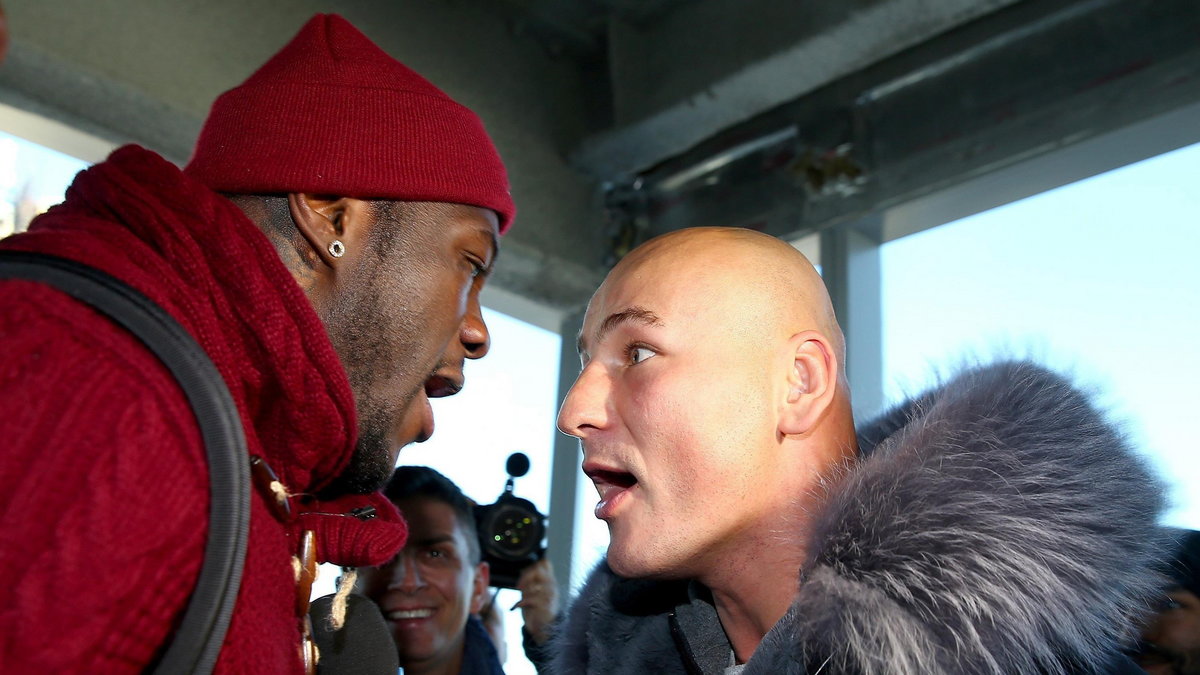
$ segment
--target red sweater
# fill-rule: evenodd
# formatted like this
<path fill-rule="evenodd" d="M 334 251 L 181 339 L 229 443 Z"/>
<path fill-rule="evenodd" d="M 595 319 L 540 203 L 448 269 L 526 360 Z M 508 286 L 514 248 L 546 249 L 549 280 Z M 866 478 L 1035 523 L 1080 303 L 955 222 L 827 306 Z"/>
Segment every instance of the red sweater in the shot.
<path fill-rule="evenodd" d="M 136 339 L 91 309 L 39 283 L 0 282 L 0 611 L 0 672 L 139 672 L 156 658 L 180 619 L 198 575 L 207 528 L 207 464 L 193 413 L 171 375 Z M 29 232 L 0 241 L 0 247 L 60 255 L 98 267 L 136 287 L 178 319 L 217 364 L 239 408 L 250 453 L 264 458 L 292 494 L 316 492 L 346 467 L 355 443 L 356 416 L 346 375 L 318 317 L 265 236 L 235 206 L 144 149 L 128 146 L 77 177 L 64 202 L 33 222 Z M 372 521 L 309 513 L 284 522 L 271 514 L 260 491 L 252 494 L 249 545 L 239 597 L 218 666 L 220 672 L 275 673 L 299 671 L 300 625 L 291 560 L 303 529 L 317 530 L 319 559 L 346 565 L 377 564 L 396 554 L 407 533 L 398 513 L 378 494 L 317 505 L 293 498 L 294 512 L 343 513 L 369 499 L 382 516 Z"/>

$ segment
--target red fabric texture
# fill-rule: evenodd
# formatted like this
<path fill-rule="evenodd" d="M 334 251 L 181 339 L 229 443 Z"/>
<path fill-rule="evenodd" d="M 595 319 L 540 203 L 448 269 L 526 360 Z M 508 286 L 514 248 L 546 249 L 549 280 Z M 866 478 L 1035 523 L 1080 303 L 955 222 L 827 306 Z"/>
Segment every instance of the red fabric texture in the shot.
<path fill-rule="evenodd" d="M 501 235 L 511 226 L 515 210 L 505 169 L 479 118 L 415 72 L 393 59 L 341 16 L 319 13 L 303 26 L 297 35 L 243 84 L 221 95 L 214 103 L 185 172 L 219 192 L 246 194 L 309 192 L 350 197 L 460 203 L 491 209 L 499 215 Z"/>
<path fill-rule="evenodd" d="M 0 284 L 0 431 L 5 443 L 0 459 L 0 627 L 0 671 L 138 673 L 153 660 L 180 618 L 199 572 L 207 529 L 207 462 L 192 412 L 172 376 L 136 339 L 85 305 L 38 283 L 10 280 Z M 0 241 L 0 247 L 59 255 L 93 265 L 135 286 L 175 317 L 208 353 L 227 382 L 241 416 L 250 453 L 264 457 L 291 494 L 313 493 L 344 469 L 353 451 L 356 434 L 355 408 L 346 375 L 318 317 L 265 236 L 232 204 L 149 151 L 129 145 L 78 176 L 65 201 L 34 221 L 29 232 Z M 302 528 L 317 530 L 319 559 L 344 565 L 386 560 L 401 548 L 408 532 L 397 511 L 380 496 L 356 496 L 325 503 L 295 501 L 293 522 L 279 522 L 268 509 L 264 493 L 253 493 L 248 552 L 236 607 L 217 670 L 232 673 L 298 673 L 301 620 L 295 609 L 297 587 L 291 563 Z M 365 522 L 343 514 L 367 501 L 376 507 L 379 517 Z"/>

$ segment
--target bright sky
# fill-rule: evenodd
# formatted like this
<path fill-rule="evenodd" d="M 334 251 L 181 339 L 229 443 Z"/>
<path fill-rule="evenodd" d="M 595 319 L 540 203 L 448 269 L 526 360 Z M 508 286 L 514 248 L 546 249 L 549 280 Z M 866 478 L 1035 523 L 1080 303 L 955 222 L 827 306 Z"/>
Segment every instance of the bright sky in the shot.
<path fill-rule="evenodd" d="M 885 385 L 890 399 L 920 390 L 930 379 L 931 368 L 944 368 L 969 355 L 1029 355 L 1097 390 L 1100 400 L 1171 485 L 1174 505 L 1168 523 L 1200 529 L 1200 448 L 1191 418 L 1200 407 L 1196 383 L 1200 381 L 1200 314 L 1195 307 L 1200 297 L 1200 189 L 1200 145 L 1195 145 L 890 243 L 882 247 Z"/>
<path fill-rule="evenodd" d="M 29 142 L 11 135 L 0 132 L 0 237 L 11 234 L 17 214 L 14 207 L 21 201 L 34 211 L 25 215 L 26 219 L 62 200 L 65 187 L 72 181 L 75 174 L 87 166 L 86 162 Z"/>

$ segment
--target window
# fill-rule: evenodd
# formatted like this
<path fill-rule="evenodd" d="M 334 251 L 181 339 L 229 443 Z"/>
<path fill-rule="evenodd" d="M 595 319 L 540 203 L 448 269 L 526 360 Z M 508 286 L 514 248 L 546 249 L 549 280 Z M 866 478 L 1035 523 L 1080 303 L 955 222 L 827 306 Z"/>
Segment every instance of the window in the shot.
<path fill-rule="evenodd" d="M 4 132 L 0 132 L 0 237 L 23 231 L 34 217 L 63 200 L 65 190 L 77 173 L 88 166 L 87 162 Z"/>
<path fill-rule="evenodd" d="M 1194 145 L 889 243 L 881 248 L 885 396 L 893 402 L 932 383 L 935 371 L 945 372 L 962 359 L 1013 355 L 1030 357 L 1099 392 L 1100 401 L 1172 487 L 1168 524 L 1198 528 L 1200 522 L 1200 454 L 1190 420 L 1200 403 L 1195 383 L 1200 382 L 1200 312 L 1195 308 L 1200 295 L 1200 194 L 1194 186 L 1200 171 L 1200 145 Z"/>
<path fill-rule="evenodd" d="M 552 452 L 555 430 L 556 400 L 561 339 L 559 335 L 486 308 L 483 315 L 491 333 L 490 353 L 480 361 L 468 361 L 465 369 L 466 385 L 461 393 L 453 397 L 434 400 L 435 434 L 428 442 L 404 447 L 399 456 L 399 464 L 431 466 L 456 483 L 467 496 L 482 504 L 491 503 L 503 492 L 507 475 L 505 468 L 507 456 L 519 450 L 528 456 L 532 465 L 527 475 L 516 480 L 514 494 L 532 501 L 543 514 L 548 511 Z M 513 675 L 533 675 L 535 669 L 523 655 L 520 612 L 508 612 L 521 596 L 516 590 L 502 590 L 494 600 L 504 617 L 507 640 L 506 674 Z M 333 592 L 338 571 L 336 566 L 325 565 L 313 590 L 313 598 Z"/>

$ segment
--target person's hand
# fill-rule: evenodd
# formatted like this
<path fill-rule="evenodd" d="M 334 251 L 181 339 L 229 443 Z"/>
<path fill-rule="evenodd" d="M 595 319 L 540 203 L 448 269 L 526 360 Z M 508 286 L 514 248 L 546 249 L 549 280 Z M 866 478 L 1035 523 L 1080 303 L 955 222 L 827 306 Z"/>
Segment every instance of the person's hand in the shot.
<path fill-rule="evenodd" d="M 557 584 L 549 560 L 544 558 L 522 570 L 516 586 L 522 592 L 522 599 L 513 608 L 521 607 L 525 628 L 538 645 L 545 643 L 550 635 L 550 627 L 557 615 L 559 602 Z"/>

